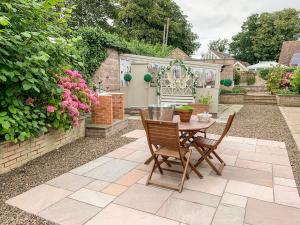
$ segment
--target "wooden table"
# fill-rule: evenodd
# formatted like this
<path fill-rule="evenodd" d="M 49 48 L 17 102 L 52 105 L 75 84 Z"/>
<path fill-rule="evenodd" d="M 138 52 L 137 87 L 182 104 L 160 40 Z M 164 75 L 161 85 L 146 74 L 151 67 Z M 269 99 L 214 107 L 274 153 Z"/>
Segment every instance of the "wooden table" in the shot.
<path fill-rule="evenodd" d="M 181 122 L 179 116 L 177 115 L 175 115 L 173 119 L 173 122 L 178 122 L 179 130 L 179 131 L 183 132 L 187 134 L 183 139 L 181 142 L 184 144 L 190 139 L 194 137 L 195 134 L 202 130 L 205 130 L 212 126 L 216 121 L 216 120 L 211 118 L 209 122 L 199 122 L 197 116 L 193 115 L 192 116 L 190 121 L 188 122 Z"/>

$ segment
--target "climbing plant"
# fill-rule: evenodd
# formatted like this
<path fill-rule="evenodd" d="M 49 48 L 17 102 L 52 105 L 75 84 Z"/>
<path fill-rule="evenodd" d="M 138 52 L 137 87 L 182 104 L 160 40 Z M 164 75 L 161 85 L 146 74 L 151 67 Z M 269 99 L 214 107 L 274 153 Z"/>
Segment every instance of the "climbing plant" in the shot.
<path fill-rule="evenodd" d="M 158 73 L 157 76 L 157 86 L 156 93 L 159 97 L 161 94 L 161 79 L 163 75 L 169 71 L 170 71 L 173 66 L 179 66 L 184 69 L 189 76 L 191 76 L 192 80 L 192 95 L 195 99 L 196 95 L 197 81 L 197 77 L 196 76 L 190 67 L 185 64 L 182 60 L 177 59 L 175 60 L 170 62 L 168 66 L 162 66 L 162 67 Z"/>

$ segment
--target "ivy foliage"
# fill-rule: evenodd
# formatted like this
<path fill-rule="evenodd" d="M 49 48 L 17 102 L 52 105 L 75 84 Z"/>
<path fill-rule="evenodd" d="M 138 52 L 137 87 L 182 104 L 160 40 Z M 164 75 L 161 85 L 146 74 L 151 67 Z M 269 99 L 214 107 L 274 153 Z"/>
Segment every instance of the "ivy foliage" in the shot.
<path fill-rule="evenodd" d="M 68 10 L 62 11 L 52 9 L 61 7 L 62 1 L 58 0 L 41 1 L 35 0 L 28 1 L 24 0 L 13 1 L 11 0 L 4 0 L 0 4 L 0 71 L 0 140 L 22 141 L 30 137 L 47 131 L 49 127 L 62 128 L 66 128 L 70 127 L 70 119 L 66 117 L 61 118 L 60 112 L 56 113 L 55 117 L 47 117 L 47 112 L 46 107 L 48 103 L 54 105 L 61 100 L 61 89 L 58 87 L 55 75 L 61 73 L 64 69 L 72 66 L 79 68 L 81 64 L 79 55 L 74 54 L 77 52 L 73 44 L 79 39 L 66 40 L 62 36 L 66 30 L 66 23 L 68 16 Z"/>
<path fill-rule="evenodd" d="M 82 49 L 82 54 L 84 66 L 83 70 L 87 80 L 91 79 L 95 72 L 103 61 L 106 59 L 107 55 L 106 48 L 112 48 L 122 53 L 129 53 L 139 55 L 151 56 L 156 57 L 165 57 L 169 55 L 173 49 L 172 47 L 167 47 L 163 48 L 160 44 L 153 45 L 142 42 L 134 39 L 130 41 L 128 41 L 121 37 L 116 34 L 106 32 L 99 28 L 93 27 L 85 27 L 80 29 L 76 32 L 73 33 L 74 37 L 79 36 L 83 39 L 79 43 L 79 48 Z"/>

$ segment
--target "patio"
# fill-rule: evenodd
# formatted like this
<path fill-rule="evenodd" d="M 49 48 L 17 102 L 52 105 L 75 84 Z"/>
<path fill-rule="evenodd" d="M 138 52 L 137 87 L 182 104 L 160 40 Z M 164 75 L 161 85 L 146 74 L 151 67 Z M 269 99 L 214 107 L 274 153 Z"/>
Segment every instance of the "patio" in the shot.
<path fill-rule="evenodd" d="M 205 163 L 201 164 L 199 170 L 205 177 L 200 180 L 195 174 L 191 173 L 190 179 L 186 181 L 183 192 L 181 193 L 145 184 L 151 166 L 142 164 L 150 155 L 145 136 L 144 130 L 135 130 L 123 136 L 137 139 L 136 140 L 88 163 L 13 198 L 9 199 L 6 203 L 53 222 L 64 225 L 84 224 L 88 225 L 99 224 L 103 225 L 162 224 L 174 224 L 233 225 L 237 224 L 246 225 L 278 225 L 287 224 L 291 225 L 300 223 L 300 200 L 287 153 L 284 142 L 230 136 L 225 138 L 218 151 L 227 164 L 221 177 L 216 175 Z M 179 176 L 165 173 L 162 180 L 167 183 L 178 182 Z M 155 174 L 154 179 L 162 179 L 161 175 Z M 194 150 L 193 155 L 196 160 L 199 155 Z"/>

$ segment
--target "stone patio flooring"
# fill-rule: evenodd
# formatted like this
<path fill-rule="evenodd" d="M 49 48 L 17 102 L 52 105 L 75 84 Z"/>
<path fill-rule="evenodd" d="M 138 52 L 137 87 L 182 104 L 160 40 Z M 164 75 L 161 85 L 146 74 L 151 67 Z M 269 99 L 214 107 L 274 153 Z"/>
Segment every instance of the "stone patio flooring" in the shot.
<path fill-rule="evenodd" d="M 144 186 L 151 166 L 142 164 L 150 155 L 143 130 L 134 130 L 124 136 L 137 138 L 137 140 L 103 156 L 13 198 L 9 199 L 6 203 L 61 225 L 164 225 L 257 225 L 300 225 L 300 200 L 287 154 L 286 148 L 283 142 L 236 137 L 227 137 L 220 146 L 218 151 L 227 164 L 223 171 L 223 176 L 217 176 L 205 162 L 198 168 L 205 177 L 200 180 L 193 172 L 186 182 L 182 193 L 153 186 Z M 154 179 L 169 183 L 178 182 L 179 178 L 177 174 L 166 172 L 162 177 L 159 173 L 154 173 Z M 193 152 L 193 161 L 199 157 L 197 152 Z"/>

